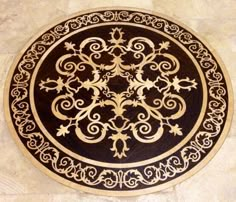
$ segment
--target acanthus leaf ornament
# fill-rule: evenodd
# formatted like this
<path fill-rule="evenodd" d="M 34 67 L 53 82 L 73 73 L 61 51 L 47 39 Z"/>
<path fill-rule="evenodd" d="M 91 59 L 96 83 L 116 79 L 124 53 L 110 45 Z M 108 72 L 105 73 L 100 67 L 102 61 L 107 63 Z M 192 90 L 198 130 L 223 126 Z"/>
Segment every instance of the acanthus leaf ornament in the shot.
<path fill-rule="evenodd" d="M 36 162 L 36 166 L 55 179 L 69 186 L 92 193 L 125 196 L 154 192 L 173 185 L 189 177 L 209 161 L 219 148 L 227 134 L 232 116 L 232 99 L 229 79 L 225 73 L 224 67 L 210 49 L 193 34 L 185 28 L 160 15 L 138 10 L 120 9 L 99 10 L 77 14 L 57 24 L 36 37 L 32 43 L 23 50 L 21 56 L 14 64 L 6 86 L 6 108 L 7 120 L 15 138 L 25 154 Z M 187 134 L 185 130 L 187 125 L 181 123 L 190 121 L 184 117 L 189 113 L 189 102 L 182 96 L 182 92 L 190 98 L 193 108 L 199 100 L 203 102 L 198 109 L 200 113 L 196 119 L 195 129 Z M 90 44 L 93 44 L 92 58 L 99 57 L 103 50 L 110 53 L 110 59 L 98 65 L 91 57 L 81 51 Z M 113 41 L 109 42 L 107 36 L 98 33 L 99 37 L 92 35 L 87 40 L 75 42 L 69 36 L 82 36 L 92 29 L 105 30 Z M 96 113 L 90 108 L 94 105 L 100 106 L 101 111 L 109 106 L 113 115 L 110 119 L 104 122 L 99 121 L 101 114 Z M 145 72 L 140 66 L 139 60 L 149 63 L 151 71 L 158 72 L 158 78 L 148 79 L 144 77 Z M 171 140 L 181 139 L 176 146 L 159 153 L 159 145 L 165 142 L 166 132 Z M 81 150 L 74 150 L 58 144 L 60 140 L 67 141 L 68 139 L 83 142 Z M 146 113 L 136 113 L 135 120 L 131 123 L 124 105 L 135 109 L 145 107 Z M 77 120 L 90 116 L 90 132 L 81 133 L 82 128 Z M 109 145 L 86 156 L 80 152 L 90 146 L 96 148 L 98 144 L 102 145 L 104 140 Z M 88 63 L 92 66 L 89 79 L 83 80 L 77 75 L 85 71 Z M 148 92 L 154 89 L 163 97 L 154 98 L 152 103 L 147 103 Z M 58 60 L 51 60 L 50 53 L 60 46 L 63 50 Z M 150 134 L 147 119 L 154 117 L 156 125 L 155 134 Z M 90 101 L 73 96 L 87 91 L 94 93 Z M 129 63 L 124 65 L 124 55 L 133 52 L 136 58 Z M 133 150 L 131 143 L 134 139 L 140 147 L 139 142 L 144 143 L 143 151 Z M 154 63 L 152 58 L 156 55 L 166 57 L 169 62 Z M 161 36 L 161 40 L 153 40 L 136 33 L 138 29 L 148 37 L 152 34 Z M 182 51 L 185 55 L 184 60 L 189 58 L 194 62 L 189 66 L 185 66 L 179 55 Z M 114 78 L 126 84 L 117 92 L 116 83 L 111 82 Z M 150 151 L 151 145 L 154 145 L 157 152 L 143 157 L 141 152 Z M 106 157 L 111 154 L 111 158 L 100 158 L 99 151 L 105 152 Z M 50 99 L 50 105 L 40 98 L 49 98 L 52 94 L 55 99 Z M 152 51 L 144 53 L 142 44 L 146 45 Z M 72 116 L 67 112 L 70 107 L 77 114 Z M 130 39 L 125 30 L 130 31 L 135 37 Z M 72 56 L 79 58 L 80 63 L 71 61 Z M 167 108 L 168 115 L 160 113 L 162 108 Z M 181 69 L 190 71 L 181 77 Z M 49 66 L 41 66 L 48 60 L 52 61 Z M 43 103 L 47 106 L 46 111 L 39 107 Z M 178 52 L 172 51 L 174 46 L 179 47 Z M 201 99 L 193 96 L 196 91 Z M 52 133 L 49 124 L 54 124 Z M 55 120 L 50 120 L 51 115 L 55 116 Z M 173 100 L 178 104 L 177 109 L 173 110 L 176 106 Z M 112 63 L 107 64 L 112 57 Z M 49 109 L 55 109 L 52 114 Z M 156 140 L 154 144 L 147 143 Z M 45 71 L 47 76 L 42 76 Z M 111 132 L 111 128 L 117 129 Z M 116 145 L 124 145 L 122 148 Z M 192 112 L 190 106 L 190 117 Z"/>
<path fill-rule="evenodd" d="M 53 80 L 49 78 L 39 84 L 41 90 L 45 89 L 46 92 L 55 90 L 59 93 L 63 88 L 66 89 L 66 94 L 59 94 L 52 103 L 51 108 L 54 115 L 58 118 L 70 122 L 65 126 L 61 125 L 56 135 L 61 136 L 69 135 L 71 126 L 75 126 L 75 132 L 78 138 L 86 143 L 93 144 L 100 142 L 106 137 L 110 130 L 117 131 L 108 137 L 113 143 L 110 150 L 114 152 L 113 156 L 121 159 L 127 156 L 126 153 L 129 149 L 127 140 L 133 138 L 142 143 L 152 143 L 158 141 L 164 133 L 164 125 L 169 127 L 169 132 L 174 135 L 183 135 L 178 124 L 173 125 L 169 122 L 179 118 L 186 112 L 186 104 L 183 98 L 178 94 L 180 90 L 186 90 L 190 91 L 197 88 L 197 84 L 194 79 L 185 78 L 179 79 L 176 75 L 172 81 L 168 77 L 175 74 L 179 71 L 180 65 L 178 59 L 173 55 L 167 52 L 170 46 L 170 42 L 166 41 L 160 42 L 157 48 L 150 39 L 143 37 L 135 37 L 128 41 L 124 38 L 125 34 L 121 28 L 115 27 L 110 33 L 111 39 L 107 41 L 98 37 L 91 37 L 86 39 L 79 44 L 75 44 L 71 42 L 65 42 L 65 50 L 74 52 L 61 56 L 56 63 L 55 67 L 59 75 L 58 80 Z M 127 81 L 128 85 L 127 89 L 120 93 L 111 90 L 108 85 L 116 75 Z M 114 113 L 114 118 L 105 123 L 101 121 L 101 115 L 92 111 L 98 106 L 102 107 L 111 106 Z M 82 100 L 74 99 L 74 95 L 80 92 L 82 88 L 93 91 L 92 101 L 89 105 L 84 107 Z M 138 122 L 133 122 L 124 116 L 126 106 L 133 106 L 134 110 L 138 106 L 143 108 L 146 112 L 137 114 Z M 154 87 L 158 92 L 162 94 L 161 98 L 153 101 L 154 106 L 150 106 L 146 101 L 146 96 L 143 90 L 149 90 Z M 79 77 L 79 72 L 85 71 L 85 65 L 92 68 L 93 79 L 82 82 Z M 142 60 L 137 64 L 123 65 L 124 61 L 122 57 L 129 53 L 133 54 L 135 58 Z M 149 65 L 149 68 L 157 75 L 155 80 L 143 79 L 143 69 L 145 65 Z M 95 60 L 100 58 L 105 51 L 112 56 L 111 65 L 105 64 L 97 64 Z M 152 127 L 147 121 L 151 118 L 155 118 L 159 127 L 154 134 L 150 135 Z M 90 121 L 87 127 L 87 134 L 80 129 L 80 121 L 86 118 Z M 63 114 L 63 110 L 72 109 L 79 111 L 74 117 L 67 117 Z M 175 110 L 177 111 L 169 116 L 163 115 L 159 110 L 163 108 L 170 111 Z M 117 126 L 115 122 L 112 121 L 119 117 L 126 120 L 121 127 Z M 76 56 L 80 59 L 79 64 L 68 60 Z M 132 137 L 124 133 L 125 130 L 131 130 L 133 135 Z M 86 46 L 91 53 L 87 55 L 83 52 Z M 145 50 L 146 45 L 151 50 L 146 55 Z M 134 94 L 136 92 L 136 99 L 130 99 L 130 95 Z M 166 84 L 161 88 L 158 84 L 161 81 Z M 99 99 L 102 93 L 106 96 L 104 100 Z M 164 57 L 161 61 L 157 63 L 157 57 Z M 136 73 L 131 76 L 128 70 L 132 70 Z M 117 147 L 118 142 L 122 144 L 120 151 Z M 48 83 L 54 84 L 54 87 L 50 87 Z M 173 85 L 175 92 L 170 90 Z M 72 82 L 76 82 L 76 85 L 71 85 Z M 101 74 L 106 71 L 106 74 Z M 63 109 L 62 112 L 59 108 Z"/>

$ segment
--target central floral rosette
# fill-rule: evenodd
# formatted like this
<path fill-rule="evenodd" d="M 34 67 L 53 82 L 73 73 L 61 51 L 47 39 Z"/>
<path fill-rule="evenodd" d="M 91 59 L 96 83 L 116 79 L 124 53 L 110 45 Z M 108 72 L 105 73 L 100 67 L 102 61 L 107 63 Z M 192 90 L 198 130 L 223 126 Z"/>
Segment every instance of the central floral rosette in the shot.
<path fill-rule="evenodd" d="M 55 67 L 58 74 L 58 79 L 54 80 L 49 78 L 39 84 L 41 90 L 50 91 L 57 91 L 57 95 L 51 103 L 51 108 L 53 115 L 65 123 L 58 126 L 57 132 L 57 136 L 65 136 L 70 134 L 73 129 L 78 138 L 82 141 L 89 144 L 94 144 L 100 142 L 105 138 L 110 138 L 113 142 L 110 150 L 114 152 L 114 157 L 122 158 L 127 156 L 127 152 L 129 148 L 127 140 L 133 138 L 142 143 L 153 143 L 159 140 L 163 135 L 167 127 L 169 133 L 175 135 L 183 135 L 181 127 L 176 123 L 173 124 L 173 120 L 176 120 L 183 116 L 186 111 L 186 103 L 179 93 L 182 90 L 190 91 L 198 86 L 195 80 L 187 77 L 179 79 L 177 75 L 180 68 L 180 64 L 177 58 L 173 55 L 167 52 L 170 46 L 170 41 L 159 42 L 157 48 L 155 43 L 148 38 L 139 36 L 126 41 L 121 28 L 116 27 L 111 30 L 110 34 L 111 38 L 107 41 L 99 37 L 88 37 L 79 44 L 75 44 L 71 42 L 65 42 L 65 47 L 68 52 L 60 57 L 56 62 Z M 112 117 L 110 117 L 100 109 L 107 108 L 111 111 Z M 128 108 L 132 108 L 134 112 L 131 117 L 127 112 Z M 85 126 L 86 130 L 82 129 L 81 125 Z M 77 57 L 77 63 L 73 60 Z M 154 122 L 155 127 L 150 123 Z"/>

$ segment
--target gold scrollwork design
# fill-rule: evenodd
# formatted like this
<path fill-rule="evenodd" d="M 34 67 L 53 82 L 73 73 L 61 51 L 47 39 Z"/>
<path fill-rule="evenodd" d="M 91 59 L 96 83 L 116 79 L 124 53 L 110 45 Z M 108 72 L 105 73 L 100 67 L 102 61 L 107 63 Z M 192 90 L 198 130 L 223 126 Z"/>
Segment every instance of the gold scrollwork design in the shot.
<path fill-rule="evenodd" d="M 216 61 L 207 48 L 187 31 L 177 25 L 157 16 L 141 12 L 122 10 L 118 11 L 112 10 L 107 11 L 94 12 L 77 16 L 57 25 L 49 31 L 45 33 L 34 42 L 24 54 L 18 64 L 15 72 L 12 78 L 12 83 L 10 87 L 10 96 L 9 105 L 16 130 L 20 138 L 24 139 L 26 148 L 43 164 L 52 168 L 52 171 L 58 174 L 68 180 L 73 180 L 79 184 L 82 182 L 88 186 L 95 187 L 98 185 L 103 188 L 118 190 L 123 188 L 138 189 L 139 185 L 147 187 L 151 187 L 161 182 L 169 181 L 179 174 L 180 175 L 187 171 L 192 163 L 198 163 L 202 158 L 214 145 L 213 139 L 218 136 L 224 126 L 227 109 L 227 91 L 224 78 Z M 31 74 L 35 67 L 38 61 L 49 47 L 62 37 L 66 35 L 73 30 L 77 30 L 84 26 L 107 22 L 132 22 L 151 27 L 161 31 L 173 37 L 186 47 L 198 61 L 204 73 L 207 82 L 208 98 L 209 102 L 207 108 L 207 113 L 202 123 L 202 127 L 187 144 L 180 149 L 177 154 L 171 155 L 164 160 L 148 165 L 142 167 L 122 169 L 117 170 L 108 168 L 101 168 L 89 165 L 83 162 L 79 162 L 69 156 L 65 156 L 59 149 L 55 148 L 36 127 L 36 123 L 30 110 L 30 104 L 28 103 Z M 73 65 L 67 65 L 69 69 L 74 69 Z M 63 82 L 59 80 L 55 84 Z M 68 132 L 65 128 L 63 133 Z M 70 104 L 65 102 L 65 106 Z M 60 89 L 54 89 L 60 92 Z M 156 106 L 159 103 L 157 99 Z M 79 100 L 78 105 L 81 105 Z"/>
<path fill-rule="evenodd" d="M 72 52 L 62 55 L 54 65 L 59 76 L 57 80 L 52 80 L 49 78 L 39 84 L 41 90 L 49 91 L 56 90 L 58 94 L 52 103 L 51 110 L 56 117 L 69 123 L 66 125 L 62 125 L 58 128 L 57 136 L 65 136 L 69 134 L 71 125 L 75 127 L 75 133 L 79 139 L 86 143 L 92 144 L 100 142 L 106 137 L 109 130 L 116 131 L 109 138 L 114 141 L 111 149 L 114 153 L 114 157 L 122 158 L 127 156 L 126 153 L 129 149 L 126 141 L 131 138 L 124 131 L 128 130 L 132 131 L 134 139 L 142 143 L 152 143 L 158 141 L 164 133 L 164 126 L 169 127 L 169 132 L 175 135 L 182 135 L 182 131 L 178 124 L 172 125 L 170 122 L 183 116 L 186 110 L 186 105 L 185 100 L 177 93 L 181 90 L 186 90 L 190 91 L 198 85 L 195 81 L 188 78 L 180 79 L 176 76 L 171 80 L 169 76 L 177 74 L 180 68 L 180 64 L 177 58 L 173 55 L 167 52 L 171 42 L 161 42 L 158 47 L 149 39 L 145 37 L 135 37 L 127 41 L 124 37 L 124 33 L 121 28 L 115 27 L 110 33 L 111 39 L 107 41 L 99 37 L 90 37 L 85 39 L 79 44 L 78 48 L 71 42 L 65 42 L 65 49 Z M 108 84 L 116 75 L 126 80 L 128 84 L 126 90 L 120 93 L 111 90 Z M 111 106 L 115 116 L 107 122 L 103 122 L 100 114 L 93 111 L 97 106 L 102 107 L 107 106 Z M 135 107 L 141 107 L 145 112 L 137 114 L 137 121 L 133 122 L 123 115 L 127 106 L 132 106 L 135 111 Z M 81 89 L 92 90 L 93 92 L 91 101 L 88 105 L 80 98 L 75 100 L 75 95 L 79 93 Z M 162 95 L 153 101 L 152 106 L 146 102 L 145 90 L 149 90 L 153 88 Z M 92 79 L 81 80 L 79 73 L 86 70 L 86 66 L 91 69 L 93 77 Z M 152 80 L 143 77 L 144 69 L 148 67 L 156 74 L 156 78 Z M 108 64 L 98 64 L 96 61 L 101 58 L 104 52 L 112 56 Z M 127 54 L 133 54 L 134 59 L 138 60 L 138 63 L 124 64 L 123 57 Z M 80 129 L 80 121 L 86 118 L 91 122 L 87 126 L 87 134 Z M 150 118 L 154 118 L 159 125 L 158 129 L 154 132 L 149 122 Z M 73 116 L 65 115 L 65 111 L 71 110 L 77 111 L 77 114 Z M 124 124 L 116 124 L 116 119 L 122 119 Z M 120 150 L 116 147 L 118 142 L 121 142 L 123 146 Z M 169 110 L 168 115 L 161 113 L 162 109 Z M 73 62 L 73 57 L 79 57 L 79 62 Z M 136 92 L 135 99 L 129 97 Z M 100 98 L 102 93 L 105 94 L 105 99 Z M 130 74 L 129 70 L 133 70 L 134 74 Z M 65 88 L 64 94 L 59 93 Z M 170 91 L 173 86 L 175 92 Z M 162 85 L 158 84 L 162 81 Z"/>

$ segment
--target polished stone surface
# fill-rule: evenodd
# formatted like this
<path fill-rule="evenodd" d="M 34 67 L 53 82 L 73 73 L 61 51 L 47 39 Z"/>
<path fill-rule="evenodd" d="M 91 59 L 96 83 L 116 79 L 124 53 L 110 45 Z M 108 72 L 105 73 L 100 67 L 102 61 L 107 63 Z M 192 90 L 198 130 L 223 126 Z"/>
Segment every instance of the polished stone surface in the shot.
<path fill-rule="evenodd" d="M 137 197 L 125 198 L 96 196 L 77 191 L 60 184 L 48 177 L 32 165 L 31 162 L 24 157 L 14 142 L 6 125 L 3 110 L 3 95 L 4 84 L 7 73 L 14 58 L 28 40 L 44 26 L 56 19 L 63 17 L 74 12 L 96 7 L 119 6 L 128 6 L 152 10 L 163 13 L 180 21 L 190 27 L 207 41 L 218 53 L 224 62 L 231 78 L 233 89 L 236 89 L 236 73 L 235 69 L 236 63 L 235 57 L 236 49 L 236 4 L 235 0 L 216 1 L 210 0 L 152 0 L 131 0 L 127 1 L 117 0 L 106 1 L 98 0 L 90 0 L 86 1 L 78 0 L 52 0 L 48 1 L 22 0 L 0 0 L 0 72 L 1 76 L 0 81 L 0 155 L 1 159 L 0 164 L 0 201 L 70 201 L 95 202 L 106 201 L 170 201 L 235 201 L 236 197 L 236 125 L 234 124 L 236 120 L 236 113 L 234 116 L 230 132 L 223 146 L 210 163 L 203 169 L 195 175 L 182 183 L 162 192 Z"/>

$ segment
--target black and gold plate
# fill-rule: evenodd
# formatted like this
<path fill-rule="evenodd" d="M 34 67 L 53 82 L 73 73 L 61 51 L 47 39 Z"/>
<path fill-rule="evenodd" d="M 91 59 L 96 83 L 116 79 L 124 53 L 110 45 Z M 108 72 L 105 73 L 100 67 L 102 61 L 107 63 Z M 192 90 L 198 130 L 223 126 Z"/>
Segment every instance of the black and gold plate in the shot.
<path fill-rule="evenodd" d="M 191 31 L 168 17 L 158 14 L 136 9 L 118 8 L 106 8 L 76 14 L 51 26 L 30 41 L 13 64 L 6 83 L 6 94 L 5 105 L 7 121 L 13 135 L 20 147 L 36 166 L 60 182 L 72 187 L 85 191 L 98 194 L 126 196 L 148 193 L 166 188 L 186 179 L 206 164 L 213 156 L 222 144 L 230 125 L 232 114 L 232 94 L 229 79 L 223 65 L 212 50 Z"/>

